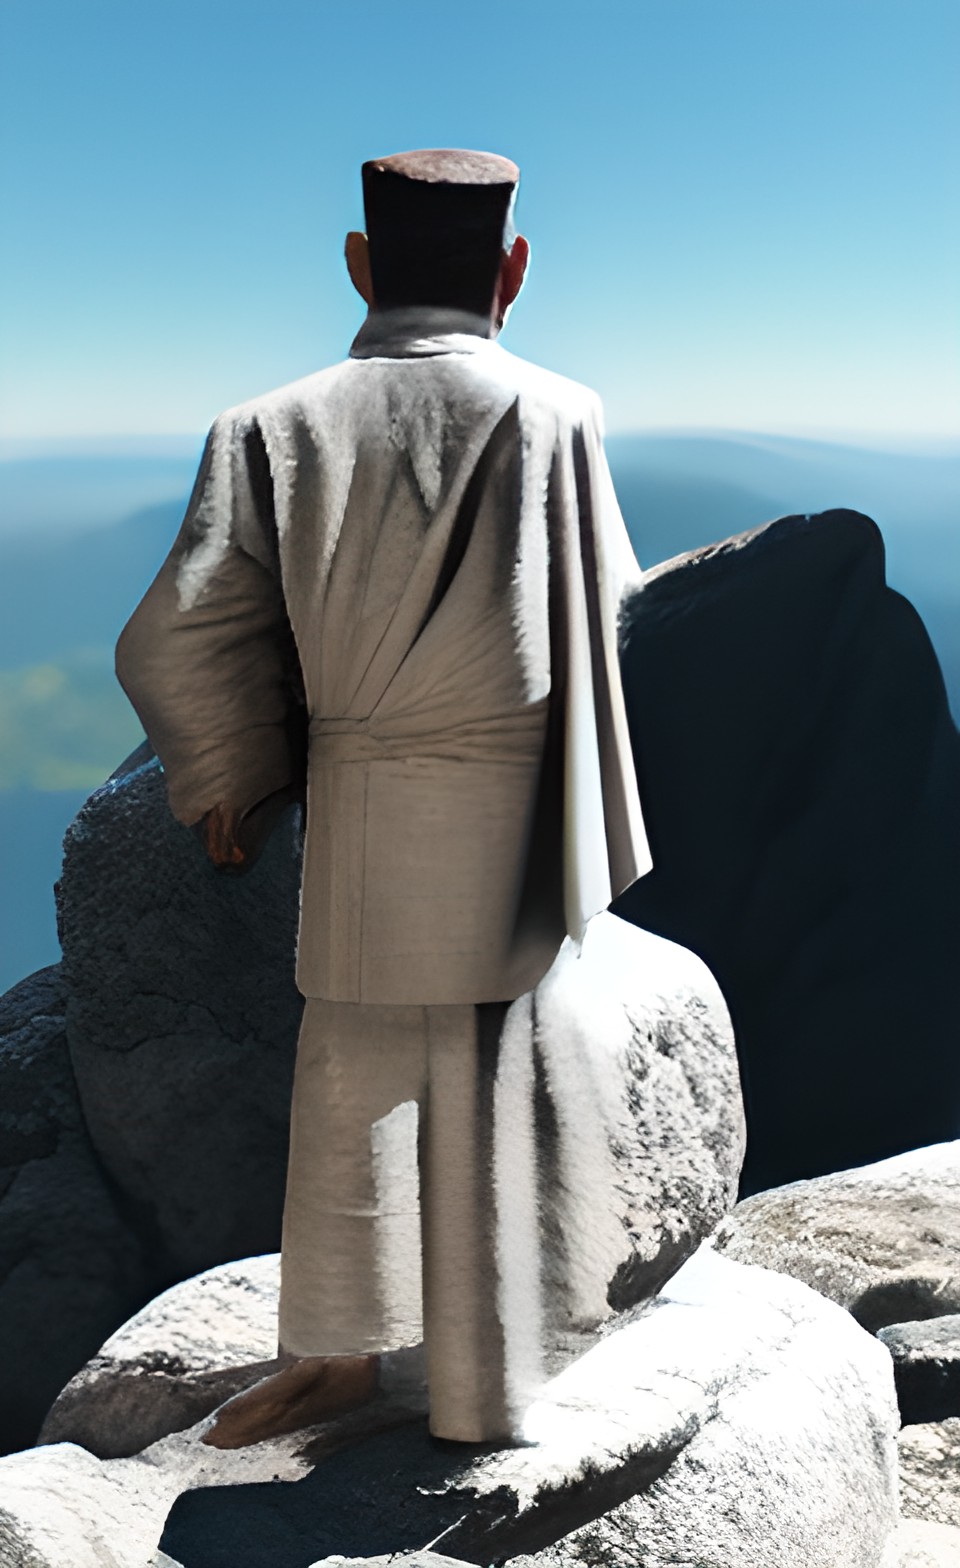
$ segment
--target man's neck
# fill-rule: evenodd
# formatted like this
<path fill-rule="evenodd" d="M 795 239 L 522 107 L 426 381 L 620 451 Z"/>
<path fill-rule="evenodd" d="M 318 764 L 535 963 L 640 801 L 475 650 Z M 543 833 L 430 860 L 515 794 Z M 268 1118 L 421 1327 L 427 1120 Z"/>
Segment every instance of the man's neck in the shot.
<path fill-rule="evenodd" d="M 351 348 L 351 357 L 421 357 L 452 352 L 468 352 L 495 339 L 497 328 L 491 317 L 448 306 L 417 305 L 384 309 L 371 309 Z"/>

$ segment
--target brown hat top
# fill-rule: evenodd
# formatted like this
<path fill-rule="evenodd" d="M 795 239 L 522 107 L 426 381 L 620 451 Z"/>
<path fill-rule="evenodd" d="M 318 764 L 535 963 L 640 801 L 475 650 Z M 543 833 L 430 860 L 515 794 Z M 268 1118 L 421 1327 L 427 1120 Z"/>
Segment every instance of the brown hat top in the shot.
<path fill-rule="evenodd" d="M 493 153 L 464 149 L 419 149 L 370 160 L 362 166 L 365 180 L 378 174 L 393 174 L 409 181 L 462 186 L 517 186 L 520 174 L 518 166 L 507 158 Z"/>
<path fill-rule="evenodd" d="M 488 310 L 495 286 L 512 202 L 517 189 L 519 170 L 513 162 L 496 154 L 462 149 L 419 149 L 365 162 L 362 167 L 363 192 L 374 294 L 379 304 L 447 304 L 478 311 Z"/>

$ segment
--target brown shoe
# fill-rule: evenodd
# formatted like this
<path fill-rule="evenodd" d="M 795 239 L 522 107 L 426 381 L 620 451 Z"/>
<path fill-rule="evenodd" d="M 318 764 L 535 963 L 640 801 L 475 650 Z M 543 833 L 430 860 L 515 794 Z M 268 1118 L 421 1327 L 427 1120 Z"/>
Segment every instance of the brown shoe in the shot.
<path fill-rule="evenodd" d="M 215 1413 L 212 1423 L 200 1441 L 225 1450 L 243 1447 L 328 1421 L 348 1413 L 371 1401 L 378 1390 L 378 1357 L 374 1355 L 300 1358 L 226 1401 Z"/>

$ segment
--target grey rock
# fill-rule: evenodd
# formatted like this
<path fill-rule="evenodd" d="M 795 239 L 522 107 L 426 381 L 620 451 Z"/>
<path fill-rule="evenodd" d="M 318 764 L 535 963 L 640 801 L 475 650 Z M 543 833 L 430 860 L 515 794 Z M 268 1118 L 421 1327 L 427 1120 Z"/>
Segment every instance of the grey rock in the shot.
<path fill-rule="evenodd" d="M 960 1140 L 908 1152 L 872 1165 L 774 1189 L 741 1202 L 717 1229 L 716 1246 L 725 1256 L 791 1274 L 848 1309 L 867 1328 L 874 1332 L 892 1324 L 960 1313 Z"/>
<path fill-rule="evenodd" d="M 110 1337 L 91 1361 L 66 1385 L 47 1414 L 38 1439 L 41 1445 L 72 1441 L 103 1459 L 132 1456 L 168 1434 L 191 1426 L 227 1399 L 265 1374 L 265 1364 L 276 1356 L 279 1258 L 276 1254 L 219 1266 L 160 1295 Z"/>
<path fill-rule="evenodd" d="M 905 1517 L 932 1521 L 960 1528 L 960 1418 L 952 1417 L 941 1422 L 904 1426 L 898 1438 L 901 1486 L 901 1509 Z"/>
<path fill-rule="evenodd" d="M 550 1286 L 550 1368 L 554 1369 L 580 1349 L 585 1325 L 595 1325 L 615 1310 L 650 1298 L 712 1229 L 734 1200 L 743 1144 L 743 1125 L 735 1048 L 725 1005 L 708 971 L 696 957 L 608 914 L 592 921 L 579 958 L 566 949 L 537 991 L 535 1036 L 529 1042 L 553 1115 L 542 1134 L 541 1159 L 552 1175 L 541 1196 L 541 1273 Z M 42 1440 L 78 1442 L 102 1458 L 130 1455 L 169 1432 L 188 1427 L 259 1374 L 257 1364 L 274 1356 L 278 1259 L 268 1256 L 216 1268 L 170 1290 L 120 1330 L 62 1392 L 43 1427 Z M 588 1080 L 599 1088 L 585 1095 Z"/>
<path fill-rule="evenodd" d="M 934 650 L 916 610 L 885 583 L 884 541 L 870 517 L 840 509 L 788 517 L 651 568 L 635 598 L 621 660 L 645 818 L 651 830 L 655 868 L 619 899 L 615 911 L 701 955 L 716 975 L 735 1019 L 744 1073 L 749 1136 L 742 1191 L 753 1192 L 960 1136 L 960 1052 L 945 1044 L 960 1038 L 960 990 L 954 980 L 960 933 L 960 744 Z"/>
<path fill-rule="evenodd" d="M 712 976 L 697 956 L 606 913 L 592 919 L 579 956 L 568 941 L 534 994 L 534 1058 L 555 1125 L 541 1130 L 538 1163 L 551 1174 L 541 1194 L 542 1272 L 558 1298 L 567 1297 L 569 1319 L 587 1323 L 652 1297 L 733 1204 L 743 1155 L 744 1127 L 736 1053 L 727 1007 Z"/>
<path fill-rule="evenodd" d="M 524 1434 L 530 1446 L 480 1456 L 450 1455 L 418 1440 L 415 1428 L 328 1458 L 300 1488 L 318 1533 L 317 1555 L 371 1556 L 428 1542 L 439 1553 L 481 1564 L 545 1549 L 597 1518 L 623 1504 L 634 1510 L 630 1540 L 650 1543 L 647 1564 L 678 1563 L 699 1518 L 701 1534 L 689 1555 L 703 1568 L 796 1562 L 812 1568 L 875 1568 L 896 1519 L 896 1410 L 889 1356 L 846 1315 L 796 1283 L 758 1270 L 732 1267 L 706 1248 L 686 1264 L 650 1307 L 610 1333 L 547 1386 L 527 1417 Z M 242 1519 L 218 1506 L 210 1493 L 179 1497 L 162 1537 L 163 1548 L 189 1565 L 215 1537 L 237 1568 L 258 1563 L 270 1529 L 278 1563 L 287 1545 L 275 1501 L 268 1524 L 252 1497 Z M 578 1560 L 596 1563 L 592 1545 Z"/>
<path fill-rule="evenodd" d="M 243 877 L 216 873 L 196 836 L 169 814 L 160 763 L 142 748 L 83 807 L 68 832 L 58 898 L 70 1052 L 88 1128 L 99 1157 L 133 1208 L 154 1256 L 163 1259 L 167 1279 L 183 1278 L 222 1261 L 277 1249 L 280 1235 L 293 1064 L 302 1003 L 293 980 L 299 877 L 299 832 L 294 813 L 284 817 L 259 862 Z"/>
<path fill-rule="evenodd" d="M 480 1565 L 530 1552 L 536 1561 L 603 1562 L 586 1554 L 579 1533 L 600 1515 L 637 1510 L 629 1526 L 633 1557 L 608 1560 L 649 1568 L 695 1562 L 698 1568 L 780 1568 L 787 1561 L 813 1568 L 876 1568 L 896 1522 L 896 1412 L 890 1356 L 844 1313 L 791 1279 L 732 1264 L 703 1247 L 662 1293 L 547 1384 L 528 1416 L 525 1446 L 493 1452 L 431 1441 L 419 1420 L 336 1448 L 334 1424 L 234 1451 L 213 1450 L 200 1441 L 208 1422 L 167 1437 L 133 1458 L 101 1461 L 71 1444 L 40 1448 L 0 1461 L 0 1510 L 37 1553 L 75 1568 L 148 1568 L 158 1549 L 184 1568 L 215 1558 L 237 1568 L 284 1568 L 337 1555 L 364 1560 L 423 1549 Z M 55 1556 L 69 1532 L 73 1555 Z M 569 1557 L 542 1555 L 556 1546 Z"/>
<path fill-rule="evenodd" d="M 85 1128 L 64 1032 L 65 993 L 58 965 L 33 974 L 0 998 L 0 1341 L 5 1348 L 0 1373 L 0 1444 L 5 1452 L 33 1442 L 45 1410 L 67 1379 L 92 1355 L 107 1333 L 151 1295 L 159 1283 L 128 1214 L 101 1168 Z"/>
<path fill-rule="evenodd" d="M 895 1414 L 892 1427 L 889 1367 L 873 1355 L 860 1361 L 866 1338 L 848 1318 L 838 1320 L 831 1311 L 821 1321 L 808 1291 L 795 1301 L 807 1311 L 801 1366 L 791 1361 L 796 1345 L 780 1339 L 780 1349 L 751 1317 L 748 1298 L 771 1278 L 763 1271 L 749 1270 L 749 1286 L 735 1315 L 760 1344 L 753 1352 L 744 1346 L 743 1377 L 721 1378 L 714 1387 L 713 1417 L 693 1431 L 673 1462 L 650 1486 L 549 1548 L 515 1562 L 566 1568 L 735 1568 L 782 1568 L 786 1562 L 809 1568 L 875 1568 L 896 1522 Z M 771 1368 L 778 1353 L 792 1363 L 789 1377 L 754 1382 L 757 1354 Z M 678 1364 L 684 1338 L 691 1350 L 706 1328 L 691 1315 L 677 1338 Z M 843 1409 L 849 1399 L 861 1401 L 875 1402 L 865 1420 Z M 663 1294 L 669 1298 L 701 1259 L 700 1253 Z M 851 1383 L 843 1390 L 839 1356 L 850 1354 Z M 732 1323 L 726 1349 L 735 1354 L 742 1341 Z M 695 1352 L 691 1375 L 700 1382 Z M 780 1303 L 792 1314 L 794 1297 Z"/>
<path fill-rule="evenodd" d="M 409 1553 L 393 1554 L 371 1558 L 346 1558 L 339 1556 L 327 1557 L 311 1565 L 311 1568 L 365 1568 L 399 1568 L 463 1568 L 463 1560 L 440 1556 L 430 1551 L 417 1551 Z"/>
<path fill-rule="evenodd" d="M 940 1421 L 947 1417 L 960 1416 L 960 1313 L 918 1322 L 896 1324 L 878 1331 L 878 1336 L 892 1354 L 901 1416 L 905 1424 Z"/>
<path fill-rule="evenodd" d="M 901 1523 L 890 1543 L 880 1568 L 960 1568 L 960 1529 L 932 1522 L 908 1520 Z"/>

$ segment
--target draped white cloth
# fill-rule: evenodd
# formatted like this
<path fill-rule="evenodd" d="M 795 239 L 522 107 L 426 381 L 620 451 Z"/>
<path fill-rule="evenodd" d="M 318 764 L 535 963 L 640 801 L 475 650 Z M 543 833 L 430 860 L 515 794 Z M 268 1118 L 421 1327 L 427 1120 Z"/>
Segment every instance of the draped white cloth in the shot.
<path fill-rule="evenodd" d="M 172 811 L 187 824 L 221 802 L 246 810 L 294 779 L 299 764 L 292 736 L 301 713 L 309 722 L 306 843 L 296 978 L 304 995 L 339 1001 L 449 1005 L 511 999 L 533 988 L 552 962 L 566 933 L 580 941 L 588 920 L 651 865 L 637 791 L 619 674 L 617 636 L 621 600 L 641 576 L 618 508 L 603 451 L 601 406 L 592 391 L 512 356 L 490 337 L 490 323 L 459 311 L 418 309 L 371 312 L 346 361 L 220 415 L 211 430 L 191 501 L 173 549 L 117 644 L 117 673 L 164 765 Z"/>

